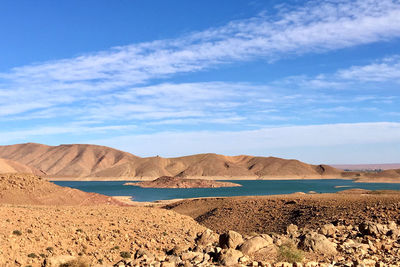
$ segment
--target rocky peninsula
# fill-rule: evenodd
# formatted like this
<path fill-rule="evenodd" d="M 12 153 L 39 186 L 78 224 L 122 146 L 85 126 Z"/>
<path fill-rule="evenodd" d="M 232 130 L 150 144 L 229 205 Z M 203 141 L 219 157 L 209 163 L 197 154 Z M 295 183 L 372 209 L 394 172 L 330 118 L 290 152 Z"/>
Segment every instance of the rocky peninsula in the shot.
<path fill-rule="evenodd" d="M 240 187 L 241 185 L 236 183 L 228 182 L 222 182 L 213 180 L 195 179 L 188 179 L 176 177 L 167 176 L 163 176 L 151 181 L 146 181 L 138 182 L 134 183 L 130 182 L 125 183 L 124 185 L 134 186 L 138 186 L 144 188 L 210 188 L 231 187 Z"/>

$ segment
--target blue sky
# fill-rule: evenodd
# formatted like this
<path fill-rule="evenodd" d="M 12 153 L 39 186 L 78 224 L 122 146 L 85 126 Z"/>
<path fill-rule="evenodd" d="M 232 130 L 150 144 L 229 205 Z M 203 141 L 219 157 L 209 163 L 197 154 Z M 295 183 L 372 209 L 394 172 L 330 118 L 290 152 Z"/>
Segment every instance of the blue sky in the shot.
<path fill-rule="evenodd" d="M 36 142 L 54 145 L 69 143 L 89 143 L 111 146 L 141 156 L 161 155 L 167 157 L 209 152 L 231 155 L 246 154 L 295 158 L 312 163 L 383 163 L 400 162 L 400 4 L 398 0 L 327 1 L 247 1 L 243 0 L 197 1 L 99 1 L 27 1 L 2 1 L 0 5 L 0 138 L 2 145 L 26 142 Z"/>

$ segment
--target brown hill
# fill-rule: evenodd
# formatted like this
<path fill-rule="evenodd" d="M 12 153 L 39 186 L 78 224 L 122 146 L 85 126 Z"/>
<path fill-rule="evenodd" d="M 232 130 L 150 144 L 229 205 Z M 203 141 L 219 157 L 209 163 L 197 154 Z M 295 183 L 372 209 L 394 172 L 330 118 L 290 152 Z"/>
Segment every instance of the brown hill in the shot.
<path fill-rule="evenodd" d="M 28 166 L 12 160 L 0 158 L 0 173 L 22 173 L 31 174 L 42 175 L 43 173 L 35 168 Z"/>
<path fill-rule="evenodd" d="M 370 173 L 364 174 L 368 177 L 375 178 L 399 178 L 400 180 L 400 169 L 389 169 L 391 170 L 386 170 L 379 172 L 374 173 Z"/>
<path fill-rule="evenodd" d="M 395 169 L 399 169 L 400 167 L 400 163 L 388 163 L 384 164 L 335 164 L 330 166 L 343 170 L 375 170 L 379 169 L 384 170 Z"/>
<path fill-rule="evenodd" d="M 50 146 L 33 143 L 20 144 L 7 146 L 0 146 L 0 158 L 10 159 L 43 171 L 45 174 L 53 176 L 80 177 L 89 176 L 97 171 L 112 167 L 136 159 L 134 155 L 114 149 L 102 146 L 90 145 L 82 145 L 78 144 L 70 145 Z"/>
<path fill-rule="evenodd" d="M 0 157 L 13 160 L 40 170 L 52 177 L 68 177 L 81 179 L 85 177 L 108 177 L 114 179 L 152 179 L 163 176 L 174 176 L 190 178 L 229 179 L 253 179 L 276 178 L 334 178 L 341 177 L 341 171 L 326 165 L 311 165 L 295 160 L 289 160 L 272 157 L 256 157 L 243 155 L 239 156 L 228 156 L 213 154 L 202 154 L 173 158 L 152 157 L 146 158 L 141 158 L 125 152 L 102 146 L 90 145 L 71 145 L 49 146 L 31 143 L 6 146 L 0 146 Z"/>
<path fill-rule="evenodd" d="M 140 178 L 145 179 L 151 179 L 162 176 L 174 176 L 192 178 L 244 179 L 254 179 L 276 177 L 291 178 L 306 177 L 315 177 L 313 178 L 333 176 L 340 177 L 341 171 L 326 165 L 311 165 L 295 160 L 289 160 L 272 157 L 232 156 L 228 156 L 213 154 L 200 154 L 188 156 L 173 158 L 152 157 L 148 158 L 137 158 L 133 161 L 128 162 L 111 168 L 105 169 L 93 174 L 98 177 L 123 176 Z"/>
<path fill-rule="evenodd" d="M 59 186 L 45 180 L 37 176 L 28 174 L 0 174 L 0 204 L 24 204 L 32 205 L 30 204 L 41 205 L 82 205 L 86 206 L 103 204 L 124 206 L 125 205 L 110 197 L 94 193 L 88 193 L 75 189 Z"/>
<path fill-rule="evenodd" d="M 396 183 L 400 182 L 400 169 L 389 169 L 391 170 L 386 170 L 379 172 L 368 172 L 359 174 L 359 178 L 355 181 L 360 182 L 383 182 Z"/>

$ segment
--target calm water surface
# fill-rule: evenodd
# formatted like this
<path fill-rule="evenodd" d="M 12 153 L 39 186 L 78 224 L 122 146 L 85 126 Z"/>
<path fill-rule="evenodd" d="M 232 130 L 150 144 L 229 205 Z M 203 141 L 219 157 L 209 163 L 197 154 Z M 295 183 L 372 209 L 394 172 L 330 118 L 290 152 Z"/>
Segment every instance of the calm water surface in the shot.
<path fill-rule="evenodd" d="M 74 188 L 88 192 L 94 192 L 110 196 L 132 196 L 133 200 L 138 201 L 149 201 L 164 200 L 180 198 L 209 197 L 228 196 L 250 196 L 263 195 L 286 194 L 297 192 L 302 192 L 315 191 L 319 193 L 326 193 L 335 192 L 347 189 L 356 188 L 360 188 L 372 190 L 400 190 L 400 183 L 396 184 L 384 183 L 355 183 L 351 180 L 331 179 L 327 180 L 322 180 L 232 180 L 231 182 L 237 183 L 242 185 L 242 187 L 219 188 L 198 188 L 180 189 L 166 188 L 162 189 L 148 188 L 142 188 L 134 186 L 124 186 L 125 181 L 52 181 L 56 184 Z M 340 188 L 336 188 L 336 186 L 344 186 Z"/>

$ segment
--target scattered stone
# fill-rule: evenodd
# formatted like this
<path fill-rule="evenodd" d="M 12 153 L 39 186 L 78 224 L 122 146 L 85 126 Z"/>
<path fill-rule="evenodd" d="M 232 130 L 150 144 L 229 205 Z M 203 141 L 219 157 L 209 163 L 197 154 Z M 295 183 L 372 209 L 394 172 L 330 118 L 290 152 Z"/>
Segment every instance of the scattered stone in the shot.
<path fill-rule="evenodd" d="M 242 235 L 234 231 L 227 231 L 229 232 L 220 235 L 219 239 L 219 243 L 222 249 L 223 248 L 231 248 L 235 249 L 239 246 L 244 243 Z"/>
<path fill-rule="evenodd" d="M 244 242 L 240 248 L 240 251 L 247 255 L 250 255 L 259 250 L 263 248 L 273 244 L 272 238 L 268 236 L 270 238 L 267 240 L 260 236 L 256 236 Z"/>
<path fill-rule="evenodd" d="M 203 233 L 200 234 L 196 240 L 196 243 L 199 245 L 205 246 L 212 245 L 218 242 L 219 240 L 219 236 L 211 230 L 210 229 L 206 229 Z"/>
<path fill-rule="evenodd" d="M 378 237 L 382 235 L 386 235 L 387 231 L 388 233 L 388 228 L 379 223 L 371 222 L 364 222 L 359 225 L 359 229 L 362 234 L 366 235 L 370 235 L 376 237 Z"/>
<path fill-rule="evenodd" d="M 312 231 L 310 231 L 302 237 L 302 240 L 299 246 L 308 251 L 311 251 L 319 254 L 326 255 L 337 255 L 336 244 L 328 240 L 325 236 Z"/>
<path fill-rule="evenodd" d="M 320 228 L 319 233 L 327 237 L 334 237 L 336 232 L 336 229 L 334 225 L 332 224 L 326 224 L 324 225 Z"/>
<path fill-rule="evenodd" d="M 66 264 L 76 259 L 76 257 L 68 255 L 59 255 L 61 256 L 56 256 L 45 259 L 43 265 L 45 267 L 58 267 L 61 265 Z"/>
<path fill-rule="evenodd" d="M 229 249 L 225 249 L 221 251 L 221 253 L 219 257 L 219 263 L 225 266 L 230 266 L 238 264 L 239 259 L 242 257 L 243 257 L 243 253 L 240 251 L 230 248 Z"/>
<path fill-rule="evenodd" d="M 299 235 L 298 232 L 298 227 L 296 225 L 292 224 L 290 224 L 287 228 L 286 232 L 289 236 L 296 237 Z"/>

